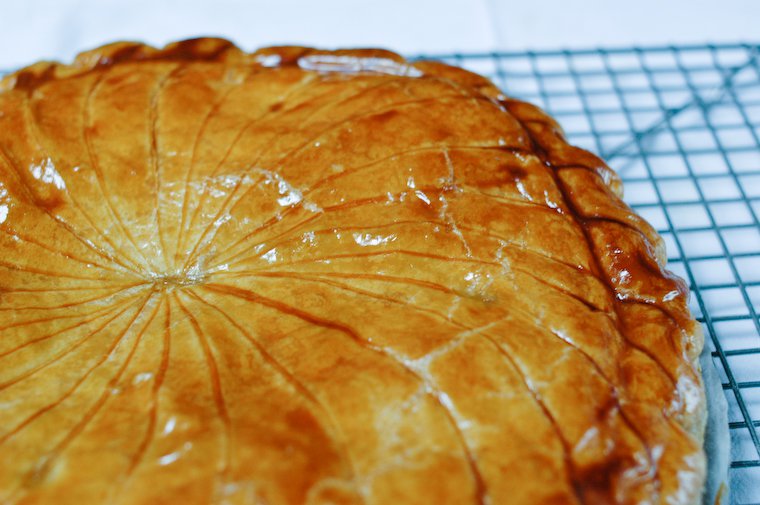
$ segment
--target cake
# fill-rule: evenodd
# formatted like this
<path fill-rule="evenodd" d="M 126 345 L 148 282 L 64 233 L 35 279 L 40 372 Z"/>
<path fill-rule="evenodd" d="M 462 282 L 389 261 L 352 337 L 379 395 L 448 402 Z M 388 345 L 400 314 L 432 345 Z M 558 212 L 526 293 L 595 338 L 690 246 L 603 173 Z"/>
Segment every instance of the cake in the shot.
<path fill-rule="evenodd" d="M 169 503 L 342 504 L 700 504 L 705 472 L 703 444 L 705 400 L 697 362 L 703 344 L 700 328 L 688 311 L 686 284 L 665 269 L 664 241 L 622 201 L 621 180 L 598 156 L 567 144 L 559 125 L 537 107 L 510 97 L 481 76 L 437 61 L 407 61 L 391 51 L 274 47 L 248 53 L 221 39 L 194 39 L 157 49 L 138 43 L 116 43 L 81 54 L 72 64 L 39 63 L 2 78 L 0 95 L 0 502 L 11 504 Z"/>

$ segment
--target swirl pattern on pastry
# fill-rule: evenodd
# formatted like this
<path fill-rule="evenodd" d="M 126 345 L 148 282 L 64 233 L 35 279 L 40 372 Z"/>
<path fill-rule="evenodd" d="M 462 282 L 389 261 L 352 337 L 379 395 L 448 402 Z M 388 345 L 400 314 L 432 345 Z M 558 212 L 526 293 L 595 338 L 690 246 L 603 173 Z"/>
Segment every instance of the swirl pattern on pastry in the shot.
<path fill-rule="evenodd" d="M 558 124 L 536 107 L 506 96 L 485 78 L 438 62 L 411 62 L 383 50 L 322 51 L 295 47 L 268 48 L 249 54 L 220 39 L 195 39 L 160 48 L 122 42 L 81 54 L 73 64 L 40 63 L 5 77 L 0 84 L 0 482 L 0 503 L 268 503 L 467 503 L 492 504 L 699 503 L 704 475 L 704 394 L 695 362 L 703 345 L 700 329 L 687 310 L 685 284 L 665 270 L 664 246 L 655 231 L 622 202 L 619 177 L 596 156 L 567 144 Z"/>

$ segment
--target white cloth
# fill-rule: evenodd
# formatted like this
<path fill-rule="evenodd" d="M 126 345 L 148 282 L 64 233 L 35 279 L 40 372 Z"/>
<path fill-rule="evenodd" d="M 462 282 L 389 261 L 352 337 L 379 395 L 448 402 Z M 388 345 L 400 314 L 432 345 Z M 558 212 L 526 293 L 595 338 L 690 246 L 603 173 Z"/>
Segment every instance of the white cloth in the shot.
<path fill-rule="evenodd" d="M 760 17 L 760 2 L 752 0 L 638 0 L 634 2 L 542 0 L 236 0 L 0 0 L 0 69 L 10 69 L 41 59 L 71 59 L 77 52 L 117 39 L 129 39 L 161 44 L 181 38 L 202 35 L 224 36 L 249 49 L 264 45 L 291 43 L 326 47 L 349 46 L 384 46 L 404 53 L 489 51 L 499 49 L 545 48 L 718 41 L 754 40 L 758 39 L 757 22 Z"/>

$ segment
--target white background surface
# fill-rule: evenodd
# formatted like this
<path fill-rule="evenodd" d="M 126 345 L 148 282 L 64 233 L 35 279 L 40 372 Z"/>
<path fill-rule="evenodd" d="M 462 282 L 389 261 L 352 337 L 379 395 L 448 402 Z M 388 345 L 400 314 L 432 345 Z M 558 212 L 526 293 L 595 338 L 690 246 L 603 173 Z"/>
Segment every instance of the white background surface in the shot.
<path fill-rule="evenodd" d="M 684 42 L 752 41 L 760 39 L 760 0 L 637 0 L 633 1 L 593 0 L 578 1 L 550 0 L 221 0 L 213 1 L 175 0 L 0 0 L 0 69 L 10 69 L 41 59 L 71 59 L 77 52 L 117 39 L 133 39 L 162 44 L 175 39 L 201 35 L 217 35 L 230 38 L 248 50 L 263 45 L 290 43 L 327 47 L 342 46 L 383 46 L 405 53 L 598 46 Z"/>

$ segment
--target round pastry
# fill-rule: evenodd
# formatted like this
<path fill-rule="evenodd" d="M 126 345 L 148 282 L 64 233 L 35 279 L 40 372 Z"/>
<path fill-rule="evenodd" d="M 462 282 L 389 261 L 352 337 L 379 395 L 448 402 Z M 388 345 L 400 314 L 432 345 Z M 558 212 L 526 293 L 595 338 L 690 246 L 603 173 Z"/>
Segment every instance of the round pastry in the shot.
<path fill-rule="evenodd" d="M 560 127 L 537 107 L 507 97 L 485 78 L 441 63 L 408 61 L 382 50 L 321 51 L 296 47 L 266 48 L 249 55 L 223 40 L 198 38 L 157 49 L 134 43 L 113 44 L 80 55 L 72 65 L 41 63 L 6 76 L 0 86 L 0 502 L 6 504 L 223 504 L 507 504 L 698 504 L 704 480 L 704 395 L 696 364 L 703 338 L 687 308 L 685 284 L 665 270 L 662 239 L 622 202 L 619 178 L 596 156 L 566 144 Z"/>

